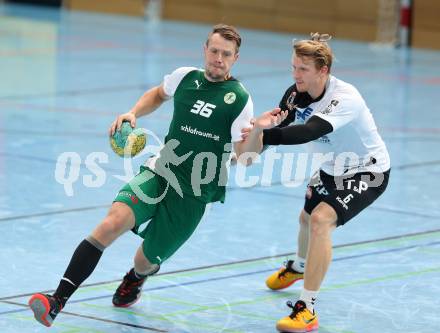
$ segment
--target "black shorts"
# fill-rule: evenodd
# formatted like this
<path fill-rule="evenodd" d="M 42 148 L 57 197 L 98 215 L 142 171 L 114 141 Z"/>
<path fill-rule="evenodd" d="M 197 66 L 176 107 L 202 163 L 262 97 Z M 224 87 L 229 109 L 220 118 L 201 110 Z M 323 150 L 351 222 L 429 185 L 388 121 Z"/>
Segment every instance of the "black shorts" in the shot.
<path fill-rule="evenodd" d="M 338 217 L 337 226 L 343 225 L 375 201 L 385 190 L 388 184 L 390 170 L 383 173 L 362 172 L 345 176 L 333 176 L 326 173 L 319 169 L 311 179 L 308 185 L 305 200 L 304 210 L 310 215 L 314 208 L 321 202 L 325 202 L 335 209 Z"/>

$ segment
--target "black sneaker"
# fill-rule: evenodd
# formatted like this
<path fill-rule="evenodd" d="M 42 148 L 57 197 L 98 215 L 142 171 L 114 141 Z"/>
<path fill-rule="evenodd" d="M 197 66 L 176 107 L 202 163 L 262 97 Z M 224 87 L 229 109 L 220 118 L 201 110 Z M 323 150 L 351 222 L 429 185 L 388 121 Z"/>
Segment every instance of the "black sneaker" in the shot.
<path fill-rule="evenodd" d="M 142 287 L 147 277 L 145 277 L 139 280 L 135 281 L 129 277 L 130 273 L 129 271 L 124 277 L 123 280 L 117 289 L 113 297 L 112 301 L 114 306 L 119 307 L 128 307 L 135 303 L 140 299 Z"/>
<path fill-rule="evenodd" d="M 50 327 L 55 319 L 58 313 L 62 310 L 62 306 L 58 299 L 54 296 L 41 294 L 37 293 L 32 296 L 29 300 L 28 303 L 30 307 L 34 314 L 35 319 L 42 324 L 48 327 Z"/>

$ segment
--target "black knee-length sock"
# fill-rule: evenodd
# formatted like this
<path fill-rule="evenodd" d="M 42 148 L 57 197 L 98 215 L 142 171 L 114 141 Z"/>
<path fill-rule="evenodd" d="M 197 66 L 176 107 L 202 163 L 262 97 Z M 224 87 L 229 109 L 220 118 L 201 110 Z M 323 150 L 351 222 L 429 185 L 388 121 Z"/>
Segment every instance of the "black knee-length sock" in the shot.
<path fill-rule="evenodd" d="M 54 294 L 62 304 L 63 308 L 67 301 L 80 285 L 89 277 L 96 267 L 105 248 L 91 236 L 82 241 L 75 250 L 70 262 L 58 287 Z"/>

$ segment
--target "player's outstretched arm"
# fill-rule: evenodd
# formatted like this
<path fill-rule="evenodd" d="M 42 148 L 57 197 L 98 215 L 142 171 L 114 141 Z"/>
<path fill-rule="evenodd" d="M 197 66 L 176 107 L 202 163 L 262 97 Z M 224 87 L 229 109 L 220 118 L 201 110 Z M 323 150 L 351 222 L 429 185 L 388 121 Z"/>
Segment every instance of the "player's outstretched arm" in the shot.
<path fill-rule="evenodd" d="M 237 159 L 243 164 L 247 165 L 251 164 L 250 159 L 253 159 L 252 156 L 254 157 L 262 151 L 263 145 L 262 139 L 263 137 L 263 130 L 271 128 L 277 126 L 287 118 L 288 112 L 286 111 L 282 111 L 279 107 L 272 110 L 265 112 L 253 121 L 253 126 L 244 140 L 234 144 L 234 149 L 237 155 Z"/>

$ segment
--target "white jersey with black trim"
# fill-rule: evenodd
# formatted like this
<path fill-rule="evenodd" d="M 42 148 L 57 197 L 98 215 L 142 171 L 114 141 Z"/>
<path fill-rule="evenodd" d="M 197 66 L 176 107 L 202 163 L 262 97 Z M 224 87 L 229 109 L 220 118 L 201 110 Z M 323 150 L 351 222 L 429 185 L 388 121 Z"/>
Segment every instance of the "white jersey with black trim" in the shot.
<path fill-rule="evenodd" d="M 352 85 L 334 77 L 330 76 L 326 86 L 326 91 L 322 99 L 302 109 L 297 109 L 295 123 L 299 124 L 304 123 L 313 115 L 317 116 L 329 122 L 333 128 L 332 132 L 318 139 L 307 144 L 310 153 L 325 155 L 314 155 L 314 158 L 321 156 L 323 160 L 321 169 L 328 174 L 333 175 L 353 174 L 359 172 L 386 172 L 390 167 L 390 159 L 386 146 L 379 134 L 372 115 L 364 100 L 356 88 Z"/>

